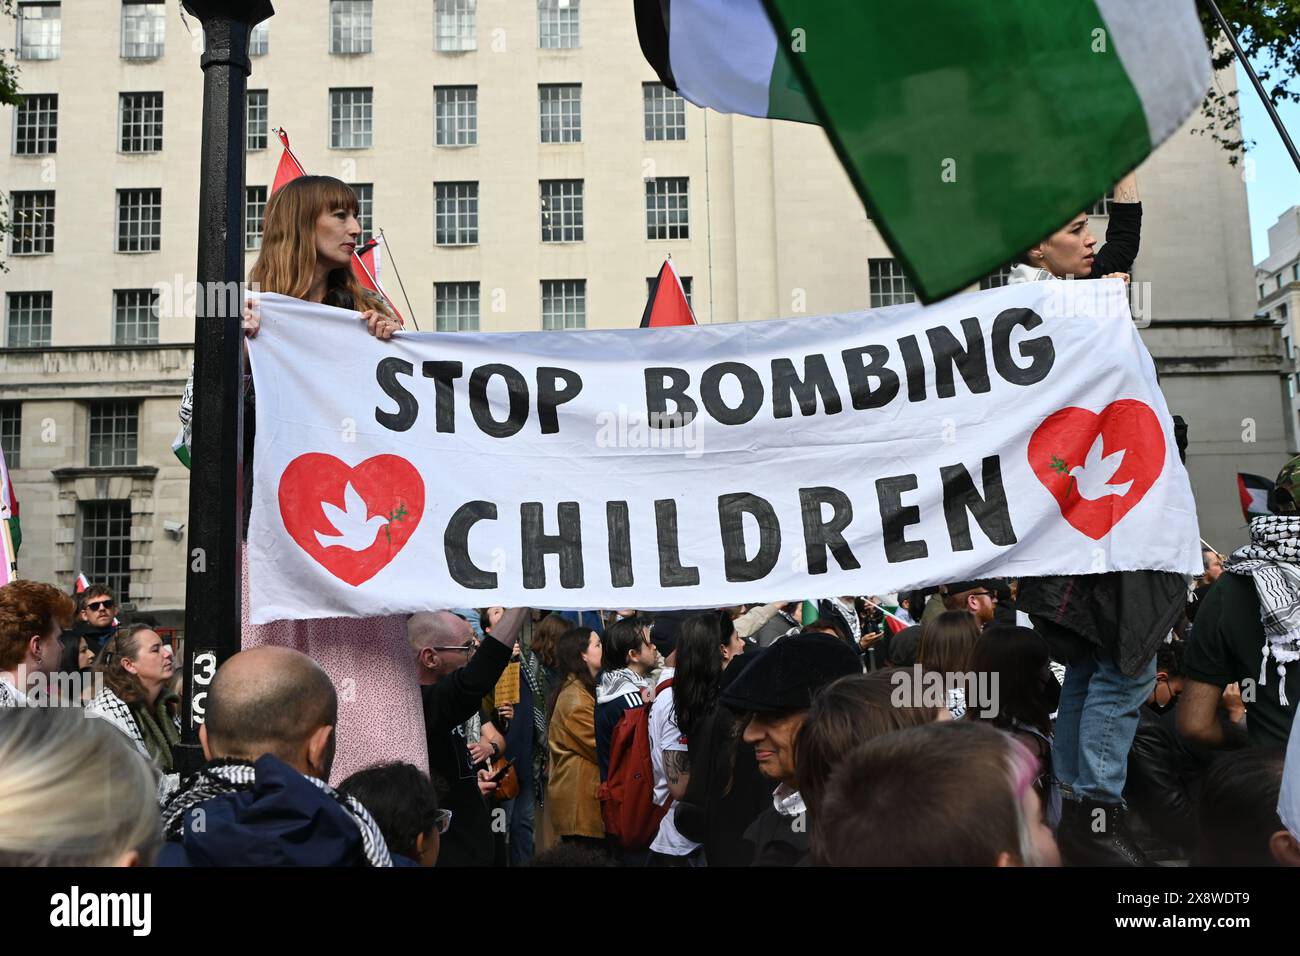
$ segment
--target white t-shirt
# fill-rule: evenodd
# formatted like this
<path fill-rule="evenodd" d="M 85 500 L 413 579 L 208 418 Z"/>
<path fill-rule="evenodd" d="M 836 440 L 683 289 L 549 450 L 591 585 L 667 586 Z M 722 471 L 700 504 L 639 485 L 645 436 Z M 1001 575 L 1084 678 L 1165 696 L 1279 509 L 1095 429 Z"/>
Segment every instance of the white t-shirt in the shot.
<path fill-rule="evenodd" d="M 649 732 L 652 745 L 651 756 L 654 775 L 654 801 L 657 806 L 664 806 L 670 798 L 662 751 L 688 751 L 687 744 L 676 723 L 673 702 L 673 687 L 668 687 L 661 691 L 652 703 L 649 718 Z M 653 851 L 672 856 L 686 856 L 701 845 L 687 839 L 678 832 L 675 825 L 676 803 L 662 819 L 658 833 L 650 847 Z M 660 682 L 673 676 L 675 668 L 665 668 L 660 677 Z"/>

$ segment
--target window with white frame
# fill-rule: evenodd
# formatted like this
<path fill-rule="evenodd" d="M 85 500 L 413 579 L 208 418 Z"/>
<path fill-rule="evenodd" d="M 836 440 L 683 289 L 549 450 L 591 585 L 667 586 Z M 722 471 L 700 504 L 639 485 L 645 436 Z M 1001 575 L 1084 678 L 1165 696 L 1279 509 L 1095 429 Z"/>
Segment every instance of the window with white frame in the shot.
<path fill-rule="evenodd" d="M 869 261 L 870 307 L 876 308 L 915 301 L 915 294 L 910 280 L 893 258 L 874 258 Z"/>
<path fill-rule="evenodd" d="M 250 34 L 249 51 L 249 56 L 265 56 L 269 51 L 269 21 L 263 21 L 253 27 Z"/>
<path fill-rule="evenodd" d="M 1109 216 L 1111 204 L 1114 202 L 1114 189 L 1107 191 L 1104 196 L 1097 200 L 1089 210 L 1089 215 L 1094 216 Z"/>
<path fill-rule="evenodd" d="M 580 0 L 538 0 L 539 26 L 539 47 L 543 49 L 573 49 L 580 47 Z"/>
<path fill-rule="evenodd" d="M 581 143 L 581 84 L 544 84 L 539 86 L 539 102 L 541 143 Z"/>
<path fill-rule="evenodd" d="M 159 336 L 158 293 L 153 289 L 127 289 L 114 291 L 114 318 L 113 345 L 122 346 L 157 344 Z"/>
<path fill-rule="evenodd" d="M 23 95 L 15 111 L 14 151 L 16 155 L 41 155 L 57 153 L 58 94 Z"/>
<path fill-rule="evenodd" d="M 362 233 L 362 242 L 373 236 L 373 184 L 350 184 L 356 196 L 358 205 L 357 217 Z"/>
<path fill-rule="evenodd" d="M 55 195 L 53 190 L 40 191 L 16 191 L 11 193 L 10 202 L 11 231 L 10 242 L 11 255 L 36 255 L 54 253 Z"/>
<path fill-rule="evenodd" d="M 371 0 L 330 0 L 330 52 L 337 54 L 356 54 L 372 52 L 372 18 L 373 8 Z"/>
<path fill-rule="evenodd" d="M 980 290 L 987 290 L 1006 286 L 1009 282 L 1012 266 L 1007 264 L 998 270 L 988 274 L 981 278 L 979 282 L 979 286 Z"/>
<path fill-rule="evenodd" d="M 21 466 L 21 403 L 15 402 L 0 403 L 0 452 L 3 456 L 9 470 L 18 470 Z"/>
<path fill-rule="evenodd" d="M 540 185 L 541 215 L 541 237 L 543 242 L 579 242 L 584 240 L 584 180 L 541 180 Z"/>
<path fill-rule="evenodd" d="M 18 60 L 51 60 L 59 57 L 61 48 L 61 4 L 56 2 L 18 3 Z"/>
<path fill-rule="evenodd" d="M 330 89 L 331 115 L 331 148 L 348 149 L 368 148 L 372 146 L 372 88 L 367 88 Z"/>
<path fill-rule="evenodd" d="M 246 130 L 247 140 L 246 148 L 251 151 L 266 149 L 269 141 L 269 95 L 267 90 L 247 90 Z"/>
<path fill-rule="evenodd" d="M 129 400 L 93 401 L 90 406 L 89 451 L 89 465 L 93 467 L 130 466 L 137 464 L 138 444 L 138 422 L 139 402 Z"/>
<path fill-rule="evenodd" d="M 685 101 L 680 95 L 666 87 L 662 82 L 643 83 L 643 101 L 645 141 L 679 141 L 686 139 Z"/>
<path fill-rule="evenodd" d="M 6 295 L 6 346 L 10 348 L 42 348 L 50 346 L 52 329 L 52 291 L 11 292 Z"/>
<path fill-rule="evenodd" d="M 547 330 L 581 329 L 586 327 L 586 279 L 565 279 L 563 280 L 542 280 L 541 285 L 542 307 L 542 329 Z"/>
<path fill-rule="evenodd" d="M 689 239 L 689 179 L 685 177 L 662 177 L 645 181 L 647 239 Z"/>
<path fill-rule="evenodd" d="M 119 151 L 124 153 L 159 152 L 163 147 L 163 92 L 132 92 L 119 94 Z"/>
<path fill-rule="evenodd" d="M 122 9 L 121 56 L 127 59 L 155 59 L 163 56 L 165 35 L 165 4 L 158 2 L 123 2 Z"/>
<path fill-rule="evenodd" d="M 265 212 L 269 191 L 267 186 L 248 186 L 246 190 L 245 215 L 245 250 L 260 250 L 262 237 Z"/>
<path fill-rule="evenodd" d="M 111 589 L 119 602 L 130 601 L 131 509 L 130 500 L 79 501 L 79 532 L 77 565 L 93 581 Z"/>
<path fill-rule="evenodd" d="M 442 52 L 458 52 L 477 50 L 476 28 L 476 0 L 436 0 L 435 9 L 435 50 Z"/>
<path fill-rule="evenodd" d="M 435 184 L 435 242 L 439 245 L 470 245 L 478 243 L 478 182 L 445 182 Z"/>
<path fill-rule="evenodd" d="M 440 282 L 435 284 L 436 331 L 477 331 L 479 327 L 479 310 L 480 306 L 478 282 Z"/>
<path fill-rule="evenodd" d="M 127 189 L 117 191 L 117 240 L 116 251 L 122 253 L 151 252 L 160 250 L 161 240 L 161 189 Z"/>
<path fill-rule="evenodd" d="M 477 144 L 477 86 L 437 86 L 435 90 L 435 146 L 472 146 Z"/>
<path fill-rule="evenodd" d="M 693 305 L 693 276 L 679 276 L 688 305 Z M 657 276 L 651 276 L 646 278 L 647 286 L 647 297 L 653 289 Z"/>

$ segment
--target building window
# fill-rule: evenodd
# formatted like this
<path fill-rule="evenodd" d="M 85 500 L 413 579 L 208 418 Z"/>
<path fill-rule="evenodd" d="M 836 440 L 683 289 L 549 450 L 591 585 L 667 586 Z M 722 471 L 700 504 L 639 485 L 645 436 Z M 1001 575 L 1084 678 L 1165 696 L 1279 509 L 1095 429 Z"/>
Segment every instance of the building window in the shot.
<path fill-rule="evenodd" d="M 869 259 L 870 295 L 870 307 L 875 308 L 910 302 L 916 300 L 911 282 L 893 258 Z"/>
<path fill-rule="evenodd" d="M 163 56 L 165 31 L 165 3 L 153 3 L 125 2 L 122 8 L 122 34 L 121 57 L 129 59 L 155 59 Z"/>
<path fill-rule="evenodd" d="M 665 177 L 645 181 L 647 239 L 689 239 L 688 177 Z"/>
<path fill-rule="evenodd" d="M 1288 311 L 1287 304 L 1285 302 L 1279 303 L 1278 318 L 1281 320 L 1285 320 L 1288 316 Z"/>
<path fill-rule="evenodd" d="M 249 56 L 265 56 L 269 51 L 269 21 L 263 21 L 252 28 L 250 36 L 249 51 Z"/>
<path fill-rule="evenodd" d="M 161 242 L 161 189 L 131 189 L 117 191 L 117 252 L 129 253 L 159 251 Z"/>
<path fill-rule="evenodd" d="M 330 5 L 331 32 L 330 37 L 330 52 L 337 54 L 353 54 L 370 53 L 372 49 L 372 0 L 331 0 Z"/>
<path fill-rule="evenodd" d="M 15 126 L 14 151 L 16 155 L 37 155 L 54 154 L 57 150 L 58 94 L 24 95 L 15 111 Z"/>
<path fill-rule="evenodd" d="M 453 282 L 451 283 L 435 283 L 436 321 L 436 331 L 477 331 L 479 327 L 479 282 Z"/>
<path fill-rule="evenodd" d="M 138 429 L 139 403 L 134 401 L 102 401 L 90 403 L 90 426 L 89 465 L 93 467 L 130 466 L 137 464 Z"/>
<path fill-rule="evenodd" d="M 450 182 L 446 183 L 435 183 L 435 242 L 439 245 L 470 245 L 478 243 L 478 182 Z"/>
<path fill-rule="evenodd" d="M 679 276 L 687 303 L 693 307 L 693 276 Z M 652 292 L 657 276 L 651 276 L 646 278 L 647 286 L 647 297 Z"/>
<path fill-rule="evenodd" d="M 435 146 L 471 146 L 477 144 L 477 86 L 441 86 L 435 88 Z"/>
<path fill-rule="evenodd" d="M 477 49 L 476 32 L 476 0 L 436 0 L 435 15 L 435 50 L 442 52 L 455 52 L 472 51 Z"/>
<path fill-rule="evenodd" d="M 685 108 L 685 99 L 661 83 L 643 83 L 643 90 L 645 141 L 679 141 L 686 139 Z"/>
<path fill-rule="evenodd" d="M 580 47 L 580 0 L 538 0 L 539 24 L 539 47 L 545 49 L 572 49 Z"/>
<path fill-rule="evenodd" d="M 1089 211 L 1089 216 L 1109 216 L 1111 204 L 1114 202 L 1114 194 L 1113 189 L 1107 191 L 1104 196 L 1096 201 Z"/>
<path fill-rule="evenodd" d="M 0 403 L 0 450 L 9 469 L 16 470 L 21 467 L 21 404 L 14 402 Z"/>
<path fill-rule="evenodd" d="M 331 148 L 350 149 L 368 148 L 372 146 L 372 88 L 358 88 L 354 89 L 330 89 L 331 113 L 331 139 L 330 144 Z"/>
<path fill-rule="evenodd" d="M 1011 265 L 1006 265 L 1000 269 L 985 276 L 980 279 L 979 286 L 980 290 L 986 290 L 1004 287 L 1008 285 L 1012 267 Z"/>
<path fill-rule="evenodd" d="M 584 184 L 582 180 L 543 180 L 540 182 L 542 242 L 579 242 L 584 240 L 584 216 L 583 212 Z"/>
<path fill-rule="evenodd" d="M 358 205 L 357 217 L 362 233 L 362 242 L 373 235 L 373 184 L 352 184 L 351 188 L 356 196 Z"/>
<path fill-rule="evenodd" d="M 113 344 L 118 346 L 157 344 L 159 336 L 159 326 L 157 300 L 157 292 L 151 289 L 114 290 L 114 327 Z"/>
<path fill-rule="evenodd" d="M 1284 346 L 1284 353 L 1289 360 L 1294 360 L 1294 352 L 1292 342 L 1289 335 L 1284 334 L 1282 337 L 1282 341 Z"/>
<path fill-rule="evenodd" d="M 1300 281 L 1300 263 L 1296 263 L 1298 264 L 1293 265 L 1293 277 L 1294 281 Z"/>
<path fill-rule="evenodd" d="M 1266 297 L 1265 286 L 1262 284 L 1258 284 L 1258 297 L 1261 301 Z"/>
<path fill-rule="evenodd" d="M 542 307 L 542 326 L 544 330 L 582 329 L 586 327 L 586 279 L 573 279 L 571 280 L 545 280 L 541 281 Z"/>
<path fill-rule="evenodd" d="M 247 90 L 247 149 L 251 151 L 266 149 L 268 145 L 269 128 L 268 121 L 269 109 L 268 90 Z"/>
<path fill-rule="evenodd" d="M 581 143 L 581 85 L 539 85 L 539 98 L 541 143 Z"/>
<path fill-rule="evenodd" d="M 130 601 L 131 514 L 129 501 L 80 501 L 80 534 L 78 566 L 95 583 L 104 585 L 111 589 L 120 603 Z"/>
<path fill-rule="evenodd" d="M 163 149 L 163 92 L 146 92 L 142 93 L 121 93 L 119 99 L 119 150 L 124 153 L 157 152 Z"/>
<path fill-rule="evenodd" d="M 51 345 L 52 319 L 52 291 L 34 292 L 11 292 L 7 294 L 6 323 L 7 328 L 6 343 L 8 348 L 45 348 Z"/>
<path fill-rule="evenodd" d="M 12 255 L 33 255 L 54 253 L 55 193 L 50 191 L 18 191 L 11 193 L 11 225 L 10 250 Z"/>
<path fill-rule="evenodd" d="M 260 250 L 263 230 L 263 223 L 268 196 L 268 186 L 252 186 L 246 188 L 245 217 L 245 250 Z"/>
<path fill-rule="evenodd" d="M 61 44 L 61 3 L 18 3 L 18 60 L 51 60 L 59 57 Z"/>

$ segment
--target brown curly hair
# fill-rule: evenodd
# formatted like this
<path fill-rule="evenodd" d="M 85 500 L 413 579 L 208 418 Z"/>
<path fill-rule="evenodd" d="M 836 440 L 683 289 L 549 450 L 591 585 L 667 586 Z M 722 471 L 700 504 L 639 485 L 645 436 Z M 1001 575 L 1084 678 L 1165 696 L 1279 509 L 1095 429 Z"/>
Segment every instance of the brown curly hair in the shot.
<path fill-rule="evenodd" d="M 25 658 L 27 644 L 33 636 L 45 637 L 57 622 L 61 628 L 69 628 L 75 609 L 75 602 L 62 591 L 52 585 L 26 580 L 16 580 L 0 588 L 0 669 L 9 670 L 18 666 Z"/>

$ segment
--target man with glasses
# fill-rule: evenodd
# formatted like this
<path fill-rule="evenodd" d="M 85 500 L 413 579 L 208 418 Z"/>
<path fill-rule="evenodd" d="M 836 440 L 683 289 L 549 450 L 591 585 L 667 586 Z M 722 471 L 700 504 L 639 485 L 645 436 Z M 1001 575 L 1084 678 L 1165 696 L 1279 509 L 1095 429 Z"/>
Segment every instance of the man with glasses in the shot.
<path fill-rule="evenodd" d="M 113 593 L 108 587 L 101 585 L 92 585 L 78 595 L 78 609 L 74 627 L 64 633 L 62 640 L 64 646 L 76 647 L 81 639 L 85 639 L 87 647 L 97 658 L 104 644 L 117 630 L 115 618 L 117 606 Z"/>
<path fill-rule="evenodd" d="M 993 621 L 997 596 L 996 590 L 998 582 L 990 580 L 972 580 L 944 585 L 940 591 L 945 609 L 950 611 L 957 610 L 966 610 L 974 615 L 980 628 L 986 627 Z"/>
<path fill-rule="evenodd" d="M 448 789 L 442 802 L 445 809 L 451 810 L 456 821 L 443 838 L 437 866 L 490 866 L 494 859 L 494 844 L 491 815 L 479 786 L 479 776 L 469 752 L 464 725 L 479 712 L 482 700 L 491 693 L 508 664 L 526 609 L 509 609 L 480 646 L 466 620 L 449 611 L 423 612 L 412 615 L 407 624 L 408 639 L 415 654 L 422 699 L 431 776 L 444 782 Z"/>

